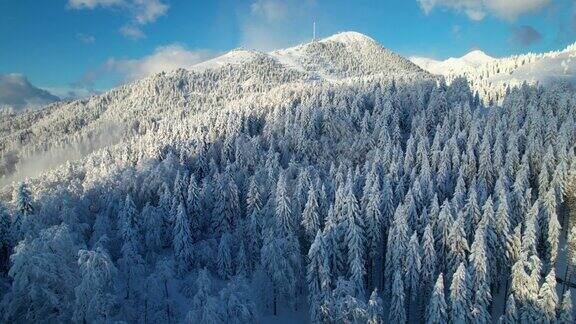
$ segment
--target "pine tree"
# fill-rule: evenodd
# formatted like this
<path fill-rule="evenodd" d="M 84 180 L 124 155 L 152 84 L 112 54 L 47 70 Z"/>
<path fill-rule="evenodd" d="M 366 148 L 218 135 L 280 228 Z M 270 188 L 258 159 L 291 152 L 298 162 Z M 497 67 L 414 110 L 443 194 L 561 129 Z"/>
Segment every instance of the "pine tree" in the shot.
<path fill-rule="evenodd" d="M 115 303 L 115 298 L 113 294 L 114 285 L 113 282 L 117 273 L 117 270 L 108 254 L 101 247 L 93 251 L 85 250 L 80 250 L 78 254 L 79 255 L 78 262 L 80 269 L 81 278 L 80 283 L 75 289 L 75 300 L 73 320 L 79 322 L 106 322 L 112 314 L 112 310 Z"/>
<path fill-rule="evenodd" d="M 196 323 L 204 323 L 215 324 L 223 322 L 221 311 L 218 300 L 210 293 L 212 284 L 206 269 L 202 269 L 199 273 L 196 283 L 197 287 L 197 291 L 192 300 L 192 306 L 186 317 L 186 322 L 191 324 Z"/>
<path fill-rule="evenodd" d="M 379 297 L 378 292 L 376 287 L 372 293 L 368 302 L 367 313 L 367 324 L 379 324 L 384 323 L 384 319 L 383 314 L 384 312 L 382 299 Z"/>
<path fill-rule="evenodd" d="M 500 317 L 499 323 L 502 324 L 515 324 L 519 322 L 519 318 L 513 293 L 511 293 L 508 297 L 504 314 Z"/>
<path fill-rule="evenodd" d="M 258 321 L 257 315 L 256 306 L 252 300 L 252 297 L 244 277 L 233 277 L 228 283 L 225 288 L 221 290 L 218 303 L 223 306 L 223 322 L 236 324 L 249 323 L 254 323 Z"/>
<path fill-rule="evenodd" d="M 558 323 L 561 324 L 568 324 L 573 323 L 572 306 L 572 302 L 570 290 L 567 290 L 564 294 L 558 312 L 559 312 L 558 317 Z"/>
<path fill-rule="evenodd" d="M 9 260 L 12 248 L 11 235 L 11 223 L 10 216 L 8 212 L 2 203 L 0 203 L 0 272 L 7 272 L 9 265 Z"/>
<path fill-rule="evenodd" d="M 455 272 L 460 263 L 464 262 L 469 248 L 465 233 L 464 228 L 463 214 L 459 214 L 452 226 L 448 238 L 448 254 L 447 256 L 449 275 L 446 276 L 449 281 L 451 278 L 451 274 Z"/>
<path fill-rule="evenodd" d="M 390 306 L 389 315 L 389 322 L 403 324 L 407 322 L 406 314 L 405 297 L 402 275 L 400 271 L 396 271 L 394 277 L 392 288 L 391 302 Z"/>
<path fill-rule="evenodd" d="M 225 280 L 230 279 L 233 273 L 233 269 L 231 247 L 231 235 L 228 233 L 224 233 L 220 239 L 216 261 L 218 274 L 221 278 Z"/>
<path fill-rule="evenodd" d="M 421 276 L 422 296 L 422 306 L 421 313 L 424 314 L 425 309 L 424 307 L 428 301 L 429 301 L 434 284 L 434 282 L 436 275 L 436 260 L 434 244 L 434 240 L 430 224 L 425 228 L 422 240 Z"/>
<path fill-rule="evenodd" d="M 302 215 L 302 225 L 304 228 L 307 240 L 311 243 L 314 239 L 314 237 L 319 229 L 321 225 L 318 211 L 319 207 L 316 195 L 316 192 L 311 185 L 308 191 L 308 197 Z"/>
<path fill-rule="evenodd" d="M 406 271 L 405 280 L 407 281 L 406 288 L 409 294 L 408 301 L 415 301 L 418 296 L 420 291 L 421 277 L 421 264 L 420 245 L 418 241 L 418 237 L 415 231 L 412 236 L 408 245 L 408 249 L 406 259 Z"/>
<path fill-rule="evenodd" d="M 447 323 L 448 321 L 447 307 L 444 295 L 444 286 L 443 275 L 441 272 L 437 280 L 435 285 L 427 308 L 426 317 L 426 324 L 440 324 Z"/>
<path fill-rule="evenodd" d="M 450 315 L 451 323 L 468 323 L 470 311 L 470 289 L 468 275 L 464 263 L 461 263 L 453 276 L 452 283 L 450 287 L 450 292 L 451 308 Z"/>
<path fill-rule="evenodd" d="M 178 272 L 182 274 L 189 269 L 193 262 L 193 246 L 190 231 L 190 226 L 183 202 L 178 207 L 177 214 L 175 218 L 173 232 L 173 241 L 174 253 Z"/>
<path fill-rule="evenodd" d="M 144 222 L 144 238 L 146 250 L 148 254 L 157 252 L 161 249 L 162 245 L 162 218 L 160 214 L 156 208 L 147 203 L 143 209 L 141 213 L 141 217 Z"/>
<path fill-rule="evenodd" d="M 327 297 L 330 290 L 330 284 L 331 284 L 329 263 L 325 244 L 322 233 L 319 229 L 316 235 L 314 242 L 312 243 L 308 253 L 308 263 L 306 276 L 309 294 L 310 312 L 310 317 L 313 323 L 318 323 L 322 321 L 322 315 L 321 308 L 322 304 Z"/>
<path fill-rule="evenodd" d="M 130 242 L 133 248 L 140 250 L 139 241 L 137 231 L 137 226 L 136 222 L 137 216 L 137 211 L 134 203 L 130 195 L 128 194 L 125 199 L 124 204 L 120 212 L 119 221 L 119 228 L 121 237 L 124 242 Z"/>
<path fill-rule="evenodd" d="M 365 192 L 365 196 L 368 195 L 364 213 L 366 221 L 366 233 L 368 252 L 368 286 L 375 286 L 374 282 L 375 280 L 374 272 L 377 264 L 379 264 L 381 252 L 382 238 L 382 227 L 383 229 L 382 215 L 380 209 L 382 205 L 382 197 L 378 178 L 377 176 L 368 192 Z"/>
<path fill-rule="evenodd" d="M 438 264 L 441 272 L 445 272 L 447 266 L 446 261 L 448 257 L 447 254 L 447 250 L 450 243 L 449 241 L 449 237 L 452 221 L 453 223 L 452 216 L 451 207 L 449 201 L 445 200 L 441 208 L 436 225 L 434 232 L 435 243 L 436 249 L 436 255 L 438 260 Z"/>
<path fill-rule="evenodd" d="M 474 294 L 473 308 L 472 315 L 474 321 L 480 323 L 488 323 L 491 321 L 488 307 L 489 307 L 492 297 L 490 291 L 490 284 L 488 275 L 488 271 L 485 241 L 485 229 L 483 226 L 479 226 L 476 231 L 475 239 L 472 245 L 471 254 L 469 255 L 471 274 L 472 283 L 471 287 Z"/>
<path fill-rule="evenodd" d="M 273 303 L 273 313 L 277 316 L 277 311 L 278 299 L 282 296 L 292 296 L 295 292 L 297 269 L 294 269 L 294 265 L 291 261 L 287 241 L 285 238 L 275 235 L 274 231 L 269 231 L 265 236 L 261 254 L 261 260 L 262 266 L 268 277 L 272 285 Z"/>
<path fill-rule="evenodd" d="M 409 237 L 408 236 L 408 228 L 406 216 L 403 205 L 401 203 L 396 210 L 394 218 L 394 222 L 390 230 L 388 237 L 388 245 L 386 260 L 386 286 L 388 290 L 392 285 L 395 271 L 402 271 L 405 267 L 404 257 L 407 250 Z"/>
<path fill-rule="evenodd" d="M 357 202 L 352 189 L 351 185 L 348 185 L 347 192 L 344 203 L 344 211 L 346 219 L 346 228 L 345 237 L 348 254 L 348 267 L 350 274 L 350 281 L 355 284 L 356 293 L 355 298 L 364 299 L 364 282 L 363 278 L 365 273 L 365 266 L 364 257 L 365 253 L 364 248 L 365 240 L 363 219 L 360 214 Z"/>
<path fill-rule="evenodd" d="M 541 313 L 541 319 L 547 323 L 554 323 L 556 320 L 556 312 L 558 305 L 558 297 L 556 291 L 556 274 L 553 268 L 546 277 L 545 281 L 540 288 L 538 296 L 538 301 L 539 309 Z"/>
<path fill-rule="evenodd" d="M 21 240 L 25 235 L 34 233 L 36 223 L 32 221 L 33 216 L 35 212 L 32 195 L 26 183 L 22 182 L 15 188 L 13 195 L 13 203 L 15 212 L 12 223 L 12 239 L 15 244 Z"/>
<path fill-rule="evenodd" d="M 125 241 L 121 249 L 122 256 L 118 261 L 118 265 L 125 282 L 125 286 L 123 290 L 126 292 L 124 298 L 133 302 L 137 299 L 140 292 L 140 288 L 141 280 L 145 270 L 145 263 L 134 245 L 131 241 Z M 129 316 L 134 316 L 133 309 L 128 310 Z M 122 305 L 126 306 L 130 307 L 130 305 Z"/>
<path fill-rule="evenodd" d="M 247 257 L 243 241 L 242 243 L 241 241 L 239 250 L 235 260 L 235 275 L 239 277 L 248 278 L 251 273 L 251 269 L 249 263 L 248 257 Z"/>
<path fill-rule="evenodd" d="M 559 240 L 561 228 L 558 218 L 556 210 L 556 197 L 554 193 L 554 189 L 552 188 L 546 192 L 543 201 L 543 209 L 545 212 L 546 224 L 545 228 L 547 228 L 546 243 L 545 245 L 547 258 L 549 263 L 548 266 L 550 269 L 554 268 L 558 254 L 558 250 Z"/>
<path fill-rule="evenodd" d="M 286 179 L 284 174 L 281 174 L 278 180 L 275 195 L 275 214 L 278 223 L 283 232 L 281 233 L 293 233 L 294 229 L 292 214 L 290 207 L 290 199 L 289 199 L 286 187 Z"/>

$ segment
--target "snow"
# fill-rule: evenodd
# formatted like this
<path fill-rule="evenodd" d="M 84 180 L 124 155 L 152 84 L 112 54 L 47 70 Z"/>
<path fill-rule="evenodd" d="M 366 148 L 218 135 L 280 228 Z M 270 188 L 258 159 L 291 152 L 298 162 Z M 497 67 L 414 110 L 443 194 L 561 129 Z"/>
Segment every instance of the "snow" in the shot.
<path fill-rule="evenodd" d="M 239 65 L 243 63 L 247 62 L 262 54 L 262 53 L 253 50 L 249 50 L 241 48 L 238 48 L 227 53 L 223 55 L 204 62 L 199 63 L 192 67 L 191 70 L 196 71 L 204 71 L 208 69 L 216 69 L 228 64 L 235 65 Z"/>
<path fill-rule="evenodd" d="M 355 44 L 362 44 L 371 43 L 376 44 L 375 40 L 361 33 L 352 31 L 342 32 L 338 33 L 326 38 L 319 40 L 319 42 L 337 42 L 350 45 Z"/>
<path fill-rule="evenodd" d="M 463 56 L 458 58 L 451 57 L 443 61 L 440 61 L 423 57 L 414 57 L 410 58 L 411 61 L 433 74 L 444 75 L 463 74 L 490 62 L 494 61 L 495 59 L 480 50 L 474 50 Z"/>

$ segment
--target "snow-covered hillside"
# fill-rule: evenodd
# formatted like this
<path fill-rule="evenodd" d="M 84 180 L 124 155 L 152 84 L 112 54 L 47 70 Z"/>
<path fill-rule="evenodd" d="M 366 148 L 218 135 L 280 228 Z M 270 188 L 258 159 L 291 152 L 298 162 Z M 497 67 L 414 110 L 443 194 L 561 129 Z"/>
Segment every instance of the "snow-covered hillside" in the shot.
<path fill-rule="evenodd" d="M 468 79 L 473 89 L 478 92 L 486 102 L 491 100 L 502 101 L 507 88 L 520 85 L 525 82 L 532 84 L 548 84 L 559 81 L 574 84 L 576 80 L 576 43 L 562 50 L 538 54 L 531 53 L 501 58 L 493 58 L 479 50 L 473 51 L 459 58 L 451 58 L 441 61 L 420 57 L 411 57 L 411 61 L 430 73 L 445 76 L 448 82 L 457 77 L 463 76 Z"/>
<path fill-rule="evenodd" d="M 461 78 L 446 83 L 362 35 L 350 32 L 268 54 L 240 49 L 193 67 L 154 75 L 88 99 L 50 105 L 39 111 L 8 115 L 0 121 L 0 146 L 3 180 L 0 196 L 0 314 L 2 323 L 308 323 L 573 323 L 574 283 L 576 256 L 576 90 L 555 84 L 538 87 L 527 85 L 510 89 L 502 104 L 484 105 Z M 467 56 L 467 65 L 493 66 L 482 54 Z"/>
<path fill-rule="evenodd" d="M 344 32 L 322 40 L 275 52 L 267 53 L 243 49 L 237 49 L 211 60 L 200 63 L 188 70 L 182 69 L 159 74 L 127 84 L 103 94 L 86 99 L 54 104 L 41 113 L 15 114 L 3 116 L 0 126 L 0 184 L 27 176 L 34 176 L 45 169 L 42 165 L 52 167 L 101 147 L 122 141 L 152 129 L 162 119 L 192 114 L 209 109 L 219 109 L 245 100 L 250 101 L 257 97 L 268 98 L 267 93 L 273 89 L 293 84 L 344 81 L 353 77 L 393 79 L 409 81 L 432 77 L 406 59 L 382 47 L 369 37 L 353 32 Z M 63 154 L 62 150 L 84 153 L 71 155 Z M 2 175 L 7 176 L 15 173 L 16 175 L 2 181 Z M 33 165 L 26 165 L 30 161 L 34 161 Z"/>
<path fill-rule="evenodd" d="M 425 70 L 433 74 L 448 76 L 455 75 L 462 75 L 465 73 L 473 72 L 473 70 L 485 64 L 487 64 L 495 60 L 495 59 L 480 50 L 475 50 L 459 58 L 449 58 L 443 61 L 436 60 L 422 57 L 414 57 L 410 58 L 411 61 Z"/>

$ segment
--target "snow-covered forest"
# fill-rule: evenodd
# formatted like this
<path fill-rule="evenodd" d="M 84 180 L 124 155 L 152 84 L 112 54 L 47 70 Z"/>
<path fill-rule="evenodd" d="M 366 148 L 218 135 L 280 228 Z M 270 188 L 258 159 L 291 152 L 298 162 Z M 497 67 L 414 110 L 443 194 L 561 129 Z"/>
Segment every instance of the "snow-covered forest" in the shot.
<path fill-rule="evenodd" d="M 296 322 L 333 323 L 573 323 L 576 254 L 576 90 L 565 84 L 509 87 L 501 104 L 487 105 L 463 77 L 447 83 L 353 32 L 304 46 L 272 53 L 252 53 L 238 62 L 156 75 L 86 100 L 54 104 L 39 111 L 7 115 L 0 124 L 3 186 L 0 207 L 0 313 L 2 322 L 245 323 Z M 51 152 L 56 148 L 86 151 L 27 179 L 20 168 L 32 157 Z"/>

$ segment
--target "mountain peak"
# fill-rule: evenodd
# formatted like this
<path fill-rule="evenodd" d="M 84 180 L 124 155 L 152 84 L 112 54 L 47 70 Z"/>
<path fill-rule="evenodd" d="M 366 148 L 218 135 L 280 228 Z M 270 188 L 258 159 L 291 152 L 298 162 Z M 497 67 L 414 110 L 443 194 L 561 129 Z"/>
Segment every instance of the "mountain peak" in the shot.
<path fill-rule="evenodd" d="M 465 60 L 472 63 L 481 64 L 488 62 L 493 60 L 494 58 L 488 55 L 484 52 L 481 50 L 477 49 L 472 51 L 461 57 L 461 59 Z"/>
<path fill-rule="evenodd" d="M 364 43 L 368 42 L 375 43 L 373 39 L 361 33 L 352 31 L 348 31 L 344 32 L 341 32 L 320 40 L 322 42 L 337 42 L 347 44 Z"/>

